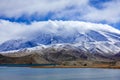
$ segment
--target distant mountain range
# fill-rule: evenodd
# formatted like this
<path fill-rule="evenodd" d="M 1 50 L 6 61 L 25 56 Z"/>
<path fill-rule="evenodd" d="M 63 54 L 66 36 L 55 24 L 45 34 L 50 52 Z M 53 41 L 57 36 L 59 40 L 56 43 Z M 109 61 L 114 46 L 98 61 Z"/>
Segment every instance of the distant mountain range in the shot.
<path fill-rule="evenodd" d="M 96 57 L 109 59 L 116 55 L 120 56 L 120 31 L 110 26 L 106 25 L 99 24 L 89 23 L 91 25 L 86 25 L 86 23 L 85 22 L 73 21 L 47 21 L 42 23 L 46 24 L 44 26 L 44 27 L 38 29 L 32 32 L 31 34 L 29 33 L 30 36 L 25 36 L 25 38 L 14 39 L 6 41 L 0 45 L 0 51 L 2 54 L 7 53 L 8 56 L 10 52 L 11 53 L 18 53 L 18 55 L 17 56 L 28 54 L 34 53 L 45 54 L 44 57 L 46 54 L 46 59 L 48 58 L 49 60 L 54 61 L 63 59 L 63 60 L 69 56 L 68 59 L 71 55 L 72 60 L 74 58 L 81 58 L 85 59 L 86 58 L 88 59 L 89 57 L 95 59 Z M 56 53 L 56 55 L 56 56 L 54 55 L 52 54 Z M 56 57 L 57 56 L 60 56 L 58 57 L 60 58 Z M 54 60 L 51 59 L 53 58 Z"/>

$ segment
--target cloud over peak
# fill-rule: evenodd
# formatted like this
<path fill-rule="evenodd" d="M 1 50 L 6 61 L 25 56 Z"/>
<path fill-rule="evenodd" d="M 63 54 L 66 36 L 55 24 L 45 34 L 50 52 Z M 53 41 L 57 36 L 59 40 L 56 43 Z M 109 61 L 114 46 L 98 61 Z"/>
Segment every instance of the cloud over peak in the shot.
<path fill-rule="evenodd" d="M 83 32 L 83 35 L 86 31 L 91 30 L 99 30 L 97 31 L 101 30 L 106 31 L 115 32 L 120 34 L 120 31 L 106 24 L 100 24 L 87 22 L 75 21 L 56 21 L 58 20 L 54 21 L 50 21 L 52 20 L 46 21 L 32 22 L 31 24 L 27 25 L 28 24 L 23 24 L 15 22 L 12 22 L 4 20 L 0 20 L 0 37 L 1 35 L 0 43 L 1 43 L 8 40 L 15 39 L 29 39 L 35 36 L 36 35 L 40 35 L 38 34 L 42 32 L 48 34 L 54 33 L 52 34 L 57 33 L 61 35 L 64 34 L 62 35 L 67 34 L 65 35 L 70 34 L 76 32 L 77 29 L 79 33 L 79 31 L 82 32 Z"/>

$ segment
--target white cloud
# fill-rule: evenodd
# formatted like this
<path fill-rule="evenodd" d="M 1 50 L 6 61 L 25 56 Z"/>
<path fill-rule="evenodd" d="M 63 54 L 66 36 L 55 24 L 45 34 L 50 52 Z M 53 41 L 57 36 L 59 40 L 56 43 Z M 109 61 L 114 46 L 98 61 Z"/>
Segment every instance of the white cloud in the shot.
<path fill-rule="evenodd" d="M 1 14 L 0 12 L 1 16 L 2 14 L 8 17 L 14 17 L 14 16 L 18 17 L 22 15 L 22 14 L 26 14 L 30 15 L 34 13 L 37 13 L 43 15 L 49 12 L 58 12 L 64 10 L 66 7 L 78 5 L 82 5 L 86 3 L 88 1 L 86 0 L 81 0 L 79 3 L 79 0 L 73 0 L 75 1 L 69 0 L 1 0 L 0 3 L 0 10 Z"/>
<path fill-rule="evenodd" d="M 56 13 L 51 17 L 55 19 L 58 18 L 67 18 L 69 20 L 84 20 L 96 22 L 105 21 L 109 23 L 116 23 L 120 22 L 120 9 L 119 4 L 120 6 L 120 0 L 114 0 L 110 1 L 100 4 L 100 6 L 104 7 L 101 9 L 99 9 L 90 5 L 89 2 L 91 0 L 0 0 L 0 16 L 5 16 L 10 18 L 11 17 L 17 18 L 25 14 L 29 16 L 36 13 L 39 15 L 44 16 L 50 12 Z"/>
<path fill-rule="evenodd" d="M 21 38 L 28 39 L 34 38 L 37 35 L 38 36 L 40 32 L 43 32 L 47 34 L 52 33 L 58 34 L 64 36 L 71 35 L 69 34 L 73 35 L 74 31 L 75 33 L 77 29 L 80 33 L 83 32 L 83 33 L 87 31 L 88 30 L 104 30 L 114 32 L 120 33 L 120 31 L 117 30 L 108 25 L 104 24 L 99 24 L 87 22 L 75 21 L 44 21 L 36 22 L 32 22 L 32 24 L 28 25 L 14 22 L 10 22 L 5 20 L 0 20 L 0 43 L 1 43 L 5 41 L 13 39 L 17 39 Z"/>
<path fill-rule="evenodd" d="M 90 21 L 88 20 L 93 21 L 99 21 L 97 22 L 101 21 L 105 21 L 109 23 L 116 23 L 120 21 L 120 6 L 119 8 L 120 4 L 120 0 L 112 0 L 114 1 L 103 3 L 101 6 L 105 7 L 102 9 L 94 9 L 96 8 L 89 10 L 91 11 L 82 17 L 84 20 L 87 20 Z"/>
<path fill-rule="evenodd" d="M 1 42 L 11 39 L 15 38 L 19 38 L 18 33 L 23 31 L 23 30 L 26 28 L 22 26 L 24 25 L 17 23 L 13 23 L 8 21 L 0 20 L 0 37 L 1 35 L 0 42 Z"/>

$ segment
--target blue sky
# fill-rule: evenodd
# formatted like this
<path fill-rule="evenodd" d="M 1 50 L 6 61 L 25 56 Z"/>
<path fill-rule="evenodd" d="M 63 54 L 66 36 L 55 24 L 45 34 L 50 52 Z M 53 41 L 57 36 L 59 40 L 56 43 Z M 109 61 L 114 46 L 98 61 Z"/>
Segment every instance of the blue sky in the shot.
<path fill-rule="evenodd" d="M 3 20 L 8 20 L 12 22 L 24 23 L 29 24 L 33 22 L 34 21 L 39 21 L 56 20 L 63 20 L 67 21 L 71 20 L 76 21 L 83 21 L 88 22 L 99 23 L 108 24 L 116 28 L 120 29 L 120 9 L 119 4 L 120 6 L 120 0 L 0 0 L 0 19 Z"/>

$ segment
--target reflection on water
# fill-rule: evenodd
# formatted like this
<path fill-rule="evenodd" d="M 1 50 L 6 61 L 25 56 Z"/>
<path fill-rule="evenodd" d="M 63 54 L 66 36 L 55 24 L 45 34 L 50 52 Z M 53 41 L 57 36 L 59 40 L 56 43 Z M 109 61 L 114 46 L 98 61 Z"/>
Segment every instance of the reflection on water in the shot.
<path fill-rule="evenodd" d="M 120 80 L 120 70 L 118 69 L 101 69 L 93 68 L 95 69 L 87 68 L 29 68 L 25 67 L 27 68 L 21 67 L 0 67 L 0 80 Z"/>

